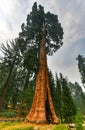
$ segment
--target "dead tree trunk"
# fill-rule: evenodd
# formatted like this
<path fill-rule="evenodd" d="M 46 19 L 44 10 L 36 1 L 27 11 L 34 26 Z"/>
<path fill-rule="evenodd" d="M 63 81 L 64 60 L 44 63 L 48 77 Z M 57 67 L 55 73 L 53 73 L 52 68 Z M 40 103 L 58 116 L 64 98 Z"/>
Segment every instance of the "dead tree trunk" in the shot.
<path fill-rule="evenodd" d="M 26 117 L 24 121 L 25 123 L 29 122 L 36 123 L 47 123 L 49 119 L 47 119 L 47 113 L 49 114 L 49 117 L 52 122 L 57 124 L 58 122 L 59 124 L 59 121 L 55 113 L 55 112 L 52 100 L 50 89 L 48 76 L 48 72 L 47 61 L 46 53 L 45 40 L 44 35 L 40 43 L 40 55 L 39 68 L 38 73 L 36 79 L 36 85 L 34 98 L 33 103 L 31 109 L 29 113 Z M 48 104 L 50 112 L 48 113 L 47 108 L 46 110 L 46 105 L 48 102 L 49 106 Z"/>

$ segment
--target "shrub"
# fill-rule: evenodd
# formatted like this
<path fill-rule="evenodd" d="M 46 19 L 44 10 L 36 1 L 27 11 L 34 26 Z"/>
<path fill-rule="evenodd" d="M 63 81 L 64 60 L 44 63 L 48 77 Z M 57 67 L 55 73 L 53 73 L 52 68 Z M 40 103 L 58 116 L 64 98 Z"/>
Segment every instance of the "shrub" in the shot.
<path fill-rule="evenodd" d="M 75 119 L 75 124 L 76 130 L 83 130 L 83 126 L 82 125 L 84 122 L 84 118 L 81 112 L 82 111 L 78 111 Z"/>
<path fill-rule="evenodd" d="M 79 124 L 76 124 L 76 130 L 83 130 L 83 127 L 81 123 L 77 123 Z"/>
<path fill-rule="evenodd" d="M 1 112 L 0 115 L 2 117 L 11 118 L 12 117 L 16 117 L 16 112 L 12 110 L 5 110 Z"/>
<path fill-rule="evenodd" d="M 67 126 L 63 124 L 62 125 L 60 124 L 61 125 L 57 125 L 51 130 L 68 130 Z"/>

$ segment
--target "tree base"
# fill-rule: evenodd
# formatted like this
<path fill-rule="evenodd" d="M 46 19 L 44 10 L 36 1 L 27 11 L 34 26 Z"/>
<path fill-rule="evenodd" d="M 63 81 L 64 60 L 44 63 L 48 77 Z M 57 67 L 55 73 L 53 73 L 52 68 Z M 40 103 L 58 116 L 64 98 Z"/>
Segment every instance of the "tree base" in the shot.
<path fill-rule="evenodd" d="M 25 119 L 24 123 L 30 123 L 43 124 L 47 124 L 47 121 L 40 120 L 34 121 L 36 120 L 29 120 Z"/>
<path fill-rule="evenodd" d="M 45 119 L 40 119 L 42 118 L 38 119 L 34 120 L 35 119 L 31 119 L 28 117 L 26 117 L 24 121 L 24 123 L 30 123 L 43 124 L 59 124 L 59 120 L 56 116 L 55 119 L 51 120 L 53 119 L 49 120 Z"/>
<path fill-rule="evenodd" d="M 22 123 L 30 123 L 34 124 L 32 123 L 41 124 L 59 124 L 59 121 L 53 122 L 51 122 L 40 120 L 35 121 L 31 120 L 26 120 Z"/>

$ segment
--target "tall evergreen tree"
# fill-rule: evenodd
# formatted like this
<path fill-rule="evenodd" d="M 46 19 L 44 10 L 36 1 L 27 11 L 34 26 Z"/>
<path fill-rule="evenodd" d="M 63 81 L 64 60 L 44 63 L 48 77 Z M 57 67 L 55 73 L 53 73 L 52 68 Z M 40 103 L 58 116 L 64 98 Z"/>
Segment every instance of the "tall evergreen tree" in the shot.
<path fill-rule="evenodd" d="M 19 33 L 19 39 L 18 41 L 21 49 L 21 53 L 25 55 L 32 49 L 34 50 L 36 58 L 36 62 L 38 58 L 39 67 L 37 67 L 37 68 L 36 85 L 35 93 L 32 106 L 30 111 L 28 115 L 26 116 L 25 121 L 26 122 L 27 122 L 46 123 L 48 120 L 46 116 L 47 114 L 46 107 L 46 103 L 48 102 L 50 110 L 51 121 L 52 119 L 53 123 L 57 123 L 59 122 L 54 110 L 53 102 L 52 101 L 49 83 L 48 75 L 47 58 L 46 56 L 47 54 L 52 55 L 53 53 L 54 52 L 62 46 L 63 32 L 61 25 L 58 20 L 58 16 L 53 14 L 49 12 L 45 13 L 44 10 L 44 9 L 40 4 L 38 7 L 36 1 L 33 5 L 32 9 L 32 13 L 31 11 L 29 15 L 28 13 L 26 24 L 23 23 L 21 27 L 23 32 Z M 35 63 L 34 63 L 32 67 L 35 67 Z M 33 59 L 32 62 L 33 64 Z M 35 51 L 36 50 L 38 51 Z"/>
<path fill-rule="evenodd" d="M 62 116 L 62 78 L 59 78 L 56 73 L 56 109 L 57 109 L 57 112 L 60 119 L 61 119 L 62 122 L 62 118 L 64 117 Z M 61 75 L 61 74 L 60 74 Z M 61 77 L 61 76 L 60 76 Z"/>
<path fill-rule="evenodd" d="M 7 45 L 8 46 L 4 46 L 4 43 L 2 46 L 2 52 L 4 53 L 4 57 L 2 59 L 1 64 L 4 64 L 4 66 L 7 70 L 6 69 L 6 74 L 4 78 L 5 79 L 3 83 L 2 88 L 0 99 L 0 107 L 1 109 L 4 104 L 7 93 L 8 88 L 10 79 L 11 78 L 14 67 L 15 66 L 19 63 L 21 59 L 19 53 L 17 43 L 16 45 L 17 40 L 13 41 L 14 40 L 10 41 L 10 46 L 8 42 Z"/>
<path fill-rule="evenodd" d="M 81 75 L 81 79 L 84 86 L 85 82 L 85 57 L 81 56 L 83 55 L 78 55 L 77 61 L 78 59 L 78 65 L 79 71 Z"/>
<path fill-rule="evenodd" d="M 77 109 L 72 98 L 70 90 L 69 90 L 67 82 L 65 78 L 63 78 L 62 83 L 62 93 L 63 107 L 63 117 L 65 120 L 65 122 L 72 122 L 73 117 L 76 115 L 77 111 Z"/>
<path fill-rule="evenodd" d="M 76 82 L 74 83 L 76 84 L 74 84 L 70 82 L 69 81 L 68 87 L 70 88 L 71 94 L 74 100 L 75 104 L 78 109 L 80 109 L 80 110 L 84 115 L 85 112 L 85 108 L 84 110 L 85 106 L 85 95 L 83 91 L 81 86 Z"/>

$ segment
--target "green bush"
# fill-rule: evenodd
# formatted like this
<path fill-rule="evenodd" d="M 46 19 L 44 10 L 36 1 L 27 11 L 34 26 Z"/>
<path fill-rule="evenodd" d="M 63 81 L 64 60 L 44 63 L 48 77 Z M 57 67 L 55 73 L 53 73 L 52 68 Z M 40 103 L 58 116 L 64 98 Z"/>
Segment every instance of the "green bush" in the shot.
<path fill-rule="evenodd" d="M 84 122 L 84 118 L 80 110 L 79 109 L 76 115 L 75 122 L 75 124 L 76 130 L 83 130 L 83 126 L 82 125 Z"/>
<path fill-rule="evenodd" d="M 9 118 L 16 117 L 16 112 L 12 110 L 5 110 L 1 112 L 0 113 L 1 118 L 2 117 Z"/>
<path fill-rule="evenodd" d="M 76 124 L 78 123 L 81 124 L 79 123 L 83 124 L 84 122 L 84 117 L 80 110 L 78 110 L 78 111 L 75 118 L 75 122 Z"/>
<path fill-rule="evenodd" d="M 68 130 L 67 126 L 63 124 L 62 125 L 60 124 L 61 125 L 57 125 L 51 130 Z"/>
<path fill-rule="evenodd" d="M 79 124 L 76 124 L 76 130 L 83 130 L 83 127 L 81 123 L 77 123 Z"/>
<path fill-rule="evenodd" d="M 18 115 L 22 117 L 25 117 L 28 113 L 27 109 L 25 108 L 27 108 L 26 104 L 20 104 L 19 107 Z"/>

